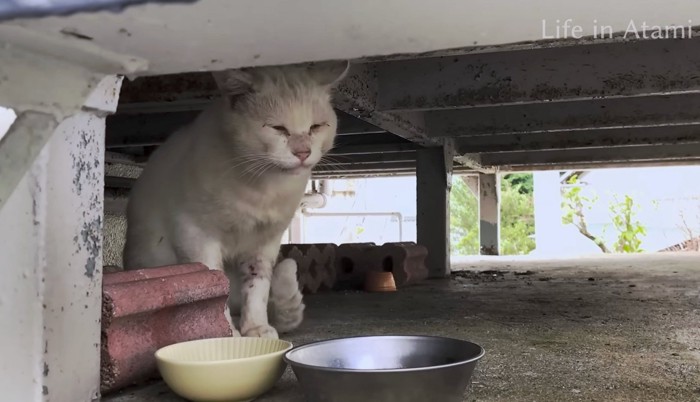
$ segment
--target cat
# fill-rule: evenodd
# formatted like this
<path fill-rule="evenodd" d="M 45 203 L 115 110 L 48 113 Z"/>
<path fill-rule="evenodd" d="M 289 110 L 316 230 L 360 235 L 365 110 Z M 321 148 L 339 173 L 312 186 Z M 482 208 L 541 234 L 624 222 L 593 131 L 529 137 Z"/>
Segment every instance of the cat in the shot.
<path fill-rule="evenodd" d="M 275 338 L 298 327 L 303 319 L 304 305 L 296 276 L 297 266 L 293 260 L 283 260 L 276 264 L 282 237 L 300 204 L 313 168 L 332 147 L 337 129 L 337 117 L 331 104 L 332 89 L 348 74 L 348 61 L 219 71 L 212 74 L 223 96 L 208 107 L 190 124 L 178 130 L 154 152 L 131 192 L 127 208 L 127 237 L 123 256 L 125 270 L 199 261 L 212 269 L 225 271 L 231 283 L 226 313 L 235 336 L 264 337 Z M 240 313 L 240 332 L 236 330 L 234 319 Z"/>

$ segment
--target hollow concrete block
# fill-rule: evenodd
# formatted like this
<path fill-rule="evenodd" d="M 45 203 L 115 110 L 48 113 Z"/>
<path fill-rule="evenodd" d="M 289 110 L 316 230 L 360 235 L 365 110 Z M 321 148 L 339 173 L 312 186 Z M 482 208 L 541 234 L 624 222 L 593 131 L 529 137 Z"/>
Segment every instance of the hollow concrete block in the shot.
<path fill-rule="evenodd" d="M 292 258 L 297 262 L 300 287 L 305 293 L 315 293 L 322 289 L 332 289 L 335 283 L 336 275 L 336 266 L 335 262 L 337 245 L 330 243 L 319 243 L 317 244 L 286 244 L 281 247 L 280 252 L 279 259 L 288 258 Z"/>
<path fill-rule="evenodd" d="M 189 264 L 168 267 L 152 268 L 104 275 L 102 313 L 101 378 L 101 392 L 105 394 L 158 376 L 154 354 L 157 349 L 174 343 L 198 339 L 231 336 L 231 329 L 224 313 L 229 287 L 228 280 L 223 272 L 210 270 L 202 264 Z"/>
<path fill-rule="evenodd" d="M 339 245 L 336 251 L 336 278 L 335 289 L 362 289 L 367 272 L 378 269 L 376 262 L 372 255 L 373 251 L 376 247 L 376 243 L 348 243 Z"/>
<path fill-rule="evenodd" d="M 393 273 L 397 287 L 401 287 L 417 283 L 428 278 L 429 272 L 425 263 L 428 253 L 427 247 L 411 242 L 402 242 L 398 243 L 385 243 L 374 252 L 372 257 L 376 260 L 372 267 L 379 267 L 383 271 Z"/>

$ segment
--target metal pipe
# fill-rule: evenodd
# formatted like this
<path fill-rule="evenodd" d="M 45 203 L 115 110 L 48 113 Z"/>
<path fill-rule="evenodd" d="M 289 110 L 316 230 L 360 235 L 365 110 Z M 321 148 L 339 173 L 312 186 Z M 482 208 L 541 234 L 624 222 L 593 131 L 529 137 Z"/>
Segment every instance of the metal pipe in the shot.
<path fill-rule="evenodd" d="M 325 194 L 320 193 L 308 193 L 304 195 L 300 204 L 300 208 L 304 209 L 307 208 L 311 208 L 315 209 L 324 208 L 327 204 L 327 198 Z"/>
<path fill-rule="evenodd" d="M 332 217 L 357 216 L 386 216 L 397 217 L 398 221 L 399 235 L 399 241 L 403 241 L 403 215 L 399 212 L 309 212 L 305 210 L 301 210 L 304 216 Z"/>

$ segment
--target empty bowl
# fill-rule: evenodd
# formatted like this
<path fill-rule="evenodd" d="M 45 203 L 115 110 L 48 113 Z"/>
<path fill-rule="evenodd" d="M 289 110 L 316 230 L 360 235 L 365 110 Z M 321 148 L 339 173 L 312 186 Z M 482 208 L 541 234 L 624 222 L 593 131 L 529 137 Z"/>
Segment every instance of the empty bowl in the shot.
<path fill-rule="evenodd" d="M 189 341 L 160 348 L 155 354 L 159 371 L 165 382 L 175 393 L 184 398 L 197 402 L 237 402 L 250 401 L 271 389 L 280 378 L 287 367 L 282 355 L 292 348 L 292 344 L 282 340 L 262 338 L 253 338 L 229 337 Z"/>
<path fill-rule="evenodd" d="M 456 339 L 425 336 L 371 336 L 365 337 L 346 338 L 317 342 L 295 348 L 286 353 L 284 358 L 291 366 L 309 402 L 363 402 L 368 401 L 395 402 L 424 402 L 429 401 L 452 402 L 462 402 L 465 392 L 477 363 L 485 353 L 482 347 L 473 343 Z"/>

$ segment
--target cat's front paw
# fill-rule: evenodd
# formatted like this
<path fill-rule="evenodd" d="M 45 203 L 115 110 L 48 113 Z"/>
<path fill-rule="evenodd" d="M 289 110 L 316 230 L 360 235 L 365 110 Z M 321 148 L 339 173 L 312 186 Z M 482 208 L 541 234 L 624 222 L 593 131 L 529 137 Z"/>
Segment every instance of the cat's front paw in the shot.
<path fill-rule="evenodd" d="M 279 337 L 278 332 L 272 326 L 266 325 L 259 325 L 261 326 L 254 327 L 243 332 L 243 337 L 256 337 L 278 339 Z"/>

